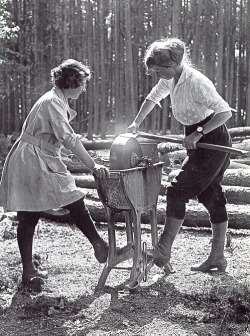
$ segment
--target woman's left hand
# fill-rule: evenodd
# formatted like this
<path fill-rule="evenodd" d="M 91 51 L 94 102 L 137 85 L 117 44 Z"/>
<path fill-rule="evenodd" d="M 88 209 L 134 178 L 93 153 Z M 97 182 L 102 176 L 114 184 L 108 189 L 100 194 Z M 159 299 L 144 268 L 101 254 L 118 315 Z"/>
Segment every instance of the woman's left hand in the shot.
<path fill-rule="evenodd" d="M 188 136 L 184 138 L 183 143 L 187 150 L 188 149 L 195 149 L 197 148 L 196 143 L 201 139 L 202 135 L 203 134 L 201 134 L 196 131 L 194 132 Z"/>

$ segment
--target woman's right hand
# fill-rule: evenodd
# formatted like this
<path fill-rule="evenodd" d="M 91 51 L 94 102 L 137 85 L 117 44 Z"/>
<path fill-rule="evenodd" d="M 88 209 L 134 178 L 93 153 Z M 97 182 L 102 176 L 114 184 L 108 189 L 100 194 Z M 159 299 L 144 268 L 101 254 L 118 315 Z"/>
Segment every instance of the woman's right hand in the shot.
<path fill-rule="evenodd" d="M 93 174 L 98 178 L 108 178 L 109 176 L 109 170 L 103 165 L 102 165 L 95 163 L 95 165 L 93 169 Z"/>
<path fill-rule="evenodd" d="M 136 133 L 139 127 L 139 123 L 138 125 L 135 121 L 133 121 L 130 126 L 127 127 L 127 132 L 134 133 Z"/>

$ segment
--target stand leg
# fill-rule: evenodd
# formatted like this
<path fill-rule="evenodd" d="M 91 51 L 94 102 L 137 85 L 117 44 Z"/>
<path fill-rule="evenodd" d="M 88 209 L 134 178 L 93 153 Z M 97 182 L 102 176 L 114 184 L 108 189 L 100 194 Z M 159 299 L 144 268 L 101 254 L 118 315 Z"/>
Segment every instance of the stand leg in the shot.
<path fill-rule="evenodd" d="M 152 246 L 154 247 L 158 241 L 157 221 L 157 210 L 156 205 L 155 203 L 150 211 L 151 232 L 151 236 Z"/>
<path fill-rule="evenodd" d="M 96 289 L 102 289 L 104 286 L 108 276 L 112 269 L 116 268 L 118 264 L 126 260 L 132 259 L 135 253 L 134 245 L 128 241 L 127 245 L 126 245 L 119 249 L 118 250 L 116 245 L 115 226 L 115 222 L 114 220 L 115 212 L 109 208 L 106 208 L 108 220 L 108 227 L 109 247 L 109 251 L 108 258 L 100 277 L 97 285 Z M 130 217 L 129 222 L 130 228 L 128 229 L 129 233 L 128 234 L 127 239 L 133 239 L 132 232 L 132 221 Z"/>
<path fill-rule="evenodd" d="M 127 240 L 128 244 L 133 244 L 133 231 L 132 226 L 131 211 L 126 211 L 125 214 L 126 230 Z"/>
<path fill-rule="evenodd" d="M 132 218 L 134 226 L 134 241 L 135 247 L 133 259 L 133 264 L 130 277 L 130 281 L 133 282 L 136 278 L 137 280 L 139 273 L 140 275 L 140 266 L 142 253 L 141 244 L 141 211 L 133 209 L 132 212 Z"/>
<path fill-rule="evenodd" d="M 100 289 L 104 287 L 107 278 L 109 274 L 112 269 L 112 267 L 116 262 L 115 258 L 116 252 L 116 246 L 115 227 L 114 218 L 115 214 L 113 211 L 108 208 L 106 208 L 107 213 L 108 229 L 109 247 L 109 251 L 108 258 L 100 277 L 97 286 Z"/>

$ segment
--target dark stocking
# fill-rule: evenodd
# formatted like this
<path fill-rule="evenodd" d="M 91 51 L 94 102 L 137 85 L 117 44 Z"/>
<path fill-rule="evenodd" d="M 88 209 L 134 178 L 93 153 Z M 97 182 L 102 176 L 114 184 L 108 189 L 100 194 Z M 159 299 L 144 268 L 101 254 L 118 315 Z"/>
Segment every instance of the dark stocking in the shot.
<path fill-rule="evenodd" d="M 17 239 L 20 252 L 21 256 L 22 262 L 27 262 L 32 261 L 32 257 L 33 239 L 35 228 L 38 222 L 40 217 L 40 213 L 36 212 L 24 212 L 22 211 L 17 213 L 17 218 L 19 222 L 19 224 L 17 230 Z"/>
<path fill-rule="evenodd" d="M 83 199 L 81 199 L 64 207 L 70 211 L 71 216 L 74 223 L 87 238 L 92 243 L 100 239 L 100 236 L 96 229 L 96 228 L 87 208 L 86 207 L 84 202 Z"/>
<path fill-rule="evenodd" d="M 33 239 L 35 228 L 37 224 L 40 217 L 40 212 L 27 212 L 21 211 L 17 213 L 17 217 L 19 224 L 17 230 L 17 239 L 21 257 L 23 266 L 23 272 L 22 279 L 23 283 L 28 283 L 32 278 L 36 277 L 47 278 L 47 272 L 37 271 L 33 264 L 32 259 Z"/>
<path fill-rule="evenodd" d="M 108 254 L 108 246 L 106 242 L 102 239 L 97 231 L 93 221 L 90 215 L 88 210 L 85 205 L 83 198 L 77 201 L 64 207 L 69 210 L 72 218 L 75 224 L 81 231 L 85 235 L 92 245 L 94 249 L 96 259 L 101 263 L 106 262 Z"/>

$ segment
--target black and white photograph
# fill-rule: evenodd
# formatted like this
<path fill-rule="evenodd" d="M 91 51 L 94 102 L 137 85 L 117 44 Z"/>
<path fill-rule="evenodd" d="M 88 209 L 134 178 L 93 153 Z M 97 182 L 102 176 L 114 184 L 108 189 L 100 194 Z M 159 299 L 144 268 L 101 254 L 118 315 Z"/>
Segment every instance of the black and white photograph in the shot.
<path fill-rule="evenodd" d="M 0 0 L 0 336 L 250 336 L 250 27 L 250 0 Z"/>

